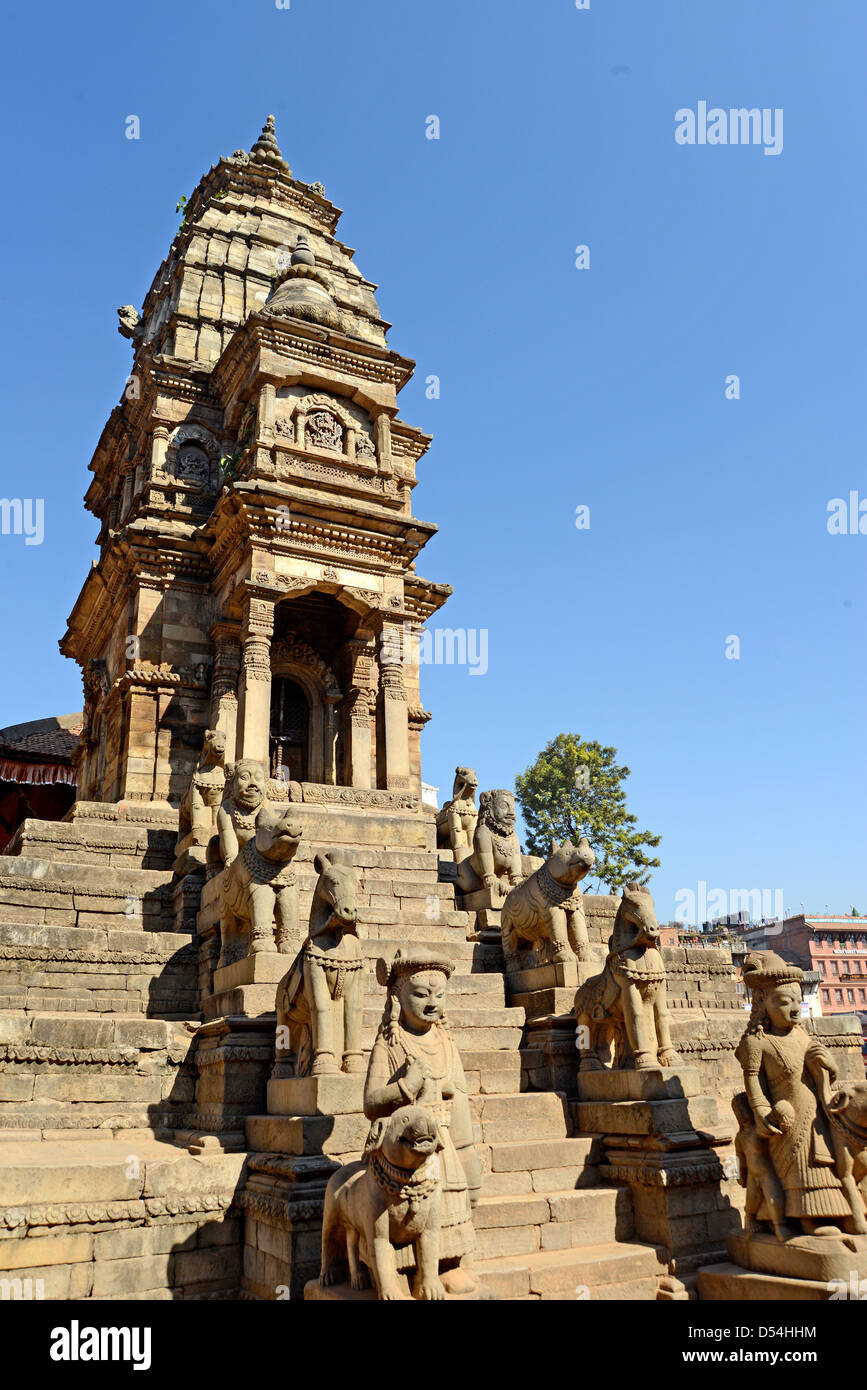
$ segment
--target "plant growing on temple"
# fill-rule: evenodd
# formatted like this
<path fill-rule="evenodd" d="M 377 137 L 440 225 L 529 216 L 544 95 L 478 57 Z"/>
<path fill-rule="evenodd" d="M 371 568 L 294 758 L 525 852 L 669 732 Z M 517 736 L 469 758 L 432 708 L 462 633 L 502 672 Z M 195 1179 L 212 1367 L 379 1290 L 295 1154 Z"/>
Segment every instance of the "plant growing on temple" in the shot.
<path fill-rule="evenodd" d="M 516 778 L 515 789 L 527 833 L 526 852 L 547 856 L 551 839 L 576 843 L 585 835 L 596 853 L 595 868 L 584 883 L 585 891 L 599 891 L 603 884 L 611 891 L 618 891 L 628 882 L 646 883 L 661 861 L 645 852 L 660 844 L 661 836 L 637 829 L 637 817 L 628 812 L 624 784 L 631 770 L 616 763 L 617 750 L 594 741 L 585 741 L 577 734 L 561 733 L 546 745 L 532 765 Z"/>
<path fill-rule="evenodd" d="M 187 211 L 189 200 L 186 195 L 182 195 L 176 205 L 175 213 L 182 213 L 183 215 L 180 225 L 180 230 L 187 224 Z"/>
<path fill-rule="evenodd" d="M 236 481 L 238 465 L 245 451 L 243 448 L 238 448 L 235 452 L 222 456 L 220 460 L 220 468 L 223 474 L 225 481 L 229 483 Z"/>

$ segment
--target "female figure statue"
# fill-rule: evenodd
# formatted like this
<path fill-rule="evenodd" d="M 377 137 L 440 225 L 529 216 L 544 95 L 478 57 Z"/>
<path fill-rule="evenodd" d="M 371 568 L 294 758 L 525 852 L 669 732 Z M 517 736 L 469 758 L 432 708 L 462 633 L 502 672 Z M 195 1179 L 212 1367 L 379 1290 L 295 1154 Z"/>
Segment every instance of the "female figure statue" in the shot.
<path fill-rule="evenodd" d="M 758 1179 L 753 1190 L 763 1193 L 750 1216 L 772 1224 L 781 1240 L 801 1231 L 808 1235 L 840 1236 L 841 1227 L 851 1233 L 867 1233 L 864 1202 L 857 1188 L 841 1169 L 824 1104 L 830 1100 L 837 1069 L 828 1051 L 802 1028 L 800 1021 L 802 971 L 773 952 L 751 952 L 744 960 L 743 977 L 752 995 L 751 1019 L 735 1053 L 743 1071 L 746 1093 L 755 1133 L 743 1147 L 749 1169 Z M 762 1169 L 767 1155 L 783 1195 L 784 1212 L 776 1199 L 777 1188 Z"/>
<path fill-rule="evenodd" d="M 471 1269 L 471 1256 L 476 1244 L 471 1212 L 481 1187 L 481 1168 L 473 1143 L 472 1123 L 463 1066 L 444 1019 L 445 987 L 453 967 L 449 960 L 422 949 L 398 950 L 392 963 L 377 961 L 377 979 L 388 991 L 384 1013 L 370 1057 L 364 1092 L 364 1111 L 372 1121 L 408 1104 L 420 1106 L 437 1120 L 445 1145 L 441 1154 L 443 1195 L 440 1234 L 440 1278 L 448 1294 L 471 1294 L 479 1285 Z"/>

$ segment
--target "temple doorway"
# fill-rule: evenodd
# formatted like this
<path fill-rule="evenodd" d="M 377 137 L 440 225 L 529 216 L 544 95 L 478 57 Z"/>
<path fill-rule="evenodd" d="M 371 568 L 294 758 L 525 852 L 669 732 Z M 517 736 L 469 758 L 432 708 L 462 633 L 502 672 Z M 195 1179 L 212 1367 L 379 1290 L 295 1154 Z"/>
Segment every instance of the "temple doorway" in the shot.
<path fill-rule="evenodd" d="M 307 696 L 301 686 L 292 679 L 276 676 L 272 680 L 269 751 L 270 773 L 272 778 L 288 781 L 310 781 L 309 758 L 309 736 L 310 710 Z"/>

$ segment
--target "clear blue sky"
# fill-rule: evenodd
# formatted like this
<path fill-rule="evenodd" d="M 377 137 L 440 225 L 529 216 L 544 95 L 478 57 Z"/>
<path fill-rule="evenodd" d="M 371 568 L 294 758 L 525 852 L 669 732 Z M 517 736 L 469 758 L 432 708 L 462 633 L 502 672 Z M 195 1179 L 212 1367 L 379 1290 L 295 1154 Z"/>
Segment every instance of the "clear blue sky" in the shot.
<path fill-rule="evenodd" d="M 324 181 L 364 274 L 376 281 L 393 346 L 419 362 L 401 413 L 436 436 L 414 496 L 417 513 L 442 527 L 419 562 L 421 573 L 456 586 L 442 621 L 489 631 L 489 672 L 481 678 L 455 667 L 425 669 L 423 699 L 435 716 L 423 737 L 425 776 L 447 793 L 456 762 L 475 765 L 483 786 L 506 786 L 561 729 L 615 745 L 632 771 L 628 798 L 642 825 L 664 835 L 653 888 L 663 920 L 681 889 L 782 889 L 786 906 L 867 910 L 865 874 L 865 536 L 827 534 L 827 501 L 867 487 L 864 459 L 865 6 L 858 0 L 728 0 L 592 0 L 589 12 L 566 0 L 440 0 L 435 6 L 396 0 L 259 0 L 69 6 L 52 1 L 8 11 L 4 22 L 2 283 L 3 495 L 45 498 L 45 543 L 0 535 L 6 666 L 0 724 L 81 708 L 80 675 L 55 646 L 92 557 L 96 525 L 81 505 L 91 453 L 128 372 L 130 346 L 116 334 L 116 306 L 142 299 L 177 227 L 176 202 L 220 155 L 254 142 L 266 114 L 274 111 L 283 151 L 299 178 Z M 784 150 L 677 145 L 674 112 L 698 104 L 784 109 Z M 575 245 L 591 246 L 590 270 L 575 270 Z M 441 399 L 425 399 L 424 377 L 441 376 Z M 741 400 L 724 398 L 727 374 L 740 376 Z M 441 140 L 425 139 L 425 117 L 440 116 Z M 124 138 L 127 115 L 140 116 L 141 140 Z M 573 525 L 578 504 L 590 505 L 590 530 Z M 725 659 L 727 636 L 740 637 L 740 660 Z"/>

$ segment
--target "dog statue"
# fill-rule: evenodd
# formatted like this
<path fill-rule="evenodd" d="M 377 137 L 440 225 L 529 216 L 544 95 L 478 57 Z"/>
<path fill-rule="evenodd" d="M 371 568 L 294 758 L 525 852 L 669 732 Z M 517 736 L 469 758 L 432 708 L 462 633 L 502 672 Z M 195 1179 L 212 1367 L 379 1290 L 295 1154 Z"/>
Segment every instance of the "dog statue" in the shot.
<path fill-rule="evenodd" d="M 184 795 L 179 810 L 179 822 L 178 849 L 187 838 L 190 845 L 206 849 L 215 832 L 217 815 L 224 793 L 226 778 L 225 758 L 227 745 L 226 734 L 220 730 L 205 730 L 202 751 L 188 788 Z"/>
<path fill-rule="evenodd" d="M 347 1264 L 352 1289 L 359 1290 L 370 1287 L 370 1275 L 381 1301 L 406 1299 L 398 1274 L 396 1249 L 413 1245 L 417 1270 L 412 1296 L 420 1300 L 441 1300 L 446 1293 L 439 1276 L 439 1236 L 442 1194 L 439 1152 L 444 1146 L 436 1121 L 424 1108 L 408 1104 L 372 1123 L 362 1159 L 340 1168 L 328 1181 L 324 1202 L 320 1285 L 325 1287 L 344 1282 Z"/>
<path fill-rule="evenodd" d="M 589 941 L 580 890 L 577 886 L 595 864 L 595 855 L 585 837 L 576 846 L 567 841 L 560 846 L 552 839 L 547 861 L 527 879 L 511 889 L 504 901 L 501 921 L 502 943 L 508 972 L 522 969 L 521 953 L 536 948 L 533 964 L 562 963 L 570 961 L 573 954 L 580 961 L 586 958 Z"/>
<path fill-rule="evenodd" d="M 224 872 L 220 918 L 222 947 L 218 968 L 260 952 L 277 950 L 280 954 L 290 954 L 298 948 L 298 892 L 295 869 L 291 862 L 301 842 L 302 828 L 291 808 L 281 809 L 263 805 L 256 818 L 255 833 Z"/>
<path fill-rule="evenodd" d="M 357 933 L 357 885 L 355 868 L 345 862 L 342 850 L 318 854 L 314 862 L 319 875 L 311 907 L 307 941 L 277 990 L 277 1059 L 273 1077 L 333 1074 L 341 1070 L 336 1061 L 338 1051 L 342 1053 L 342 1071 L 354 1074 L 364 1069 L 361 1041 L 364 1000 L 363 960 Z"/>
<path fill-rule="evenodd" d="M 436 826 L 437 846 L 453 850 L 456 862 L 471 853 L 478 817 L 475 797 L 478 781 L 475 771 L 470 768 L 457 766 L 451 800 L 447 801 L 436 816 Z"/>
<path fill-rule="evenodd" d="M 665 969 L 658 946 L 659 929 L 651 895 L 645 887 L 633 882 L 624 887 L 603 972 L 580 985 L 575 997 L 574 1012 L 578 1026 L 579 1071 L 605 1070 L 602 1050 L 614 1045 L 613 1068 L 641 1070 L 677 1065 L 680 1059 L 671 1042 L 666 996 Z"/>

